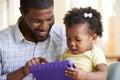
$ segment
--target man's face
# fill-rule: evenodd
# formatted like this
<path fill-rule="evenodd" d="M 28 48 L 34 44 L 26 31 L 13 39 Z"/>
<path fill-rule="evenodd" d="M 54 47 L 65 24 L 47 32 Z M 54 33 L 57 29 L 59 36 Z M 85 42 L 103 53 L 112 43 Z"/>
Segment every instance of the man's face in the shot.
<path fill-rule="evenodd" d="M 54 22 L 53 7 L 50 7 L 52 8 L 40 10 L 31 8 L 29 11 L 30 12 L 26 14 L 24 18 L 27 24 L 26 28 L 27 26 L 30 33 L 31 33 L 34 38 L 36 38 L 37 41 L 42 41 L 46 40 L 49 34 L 49 32 L 51 28 L 54 23 Z"/>

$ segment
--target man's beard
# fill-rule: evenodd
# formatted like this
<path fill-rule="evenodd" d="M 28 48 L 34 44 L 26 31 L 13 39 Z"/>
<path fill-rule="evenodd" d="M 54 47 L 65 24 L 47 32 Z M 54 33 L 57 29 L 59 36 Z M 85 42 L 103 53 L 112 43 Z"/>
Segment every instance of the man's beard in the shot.
<path fill-rule="evenodd" d="M 39 29 L 32 29 L 32 28 L 26 19 L 25 18 L 26 24 L 28 31 L 31 35 L 36 41 L 40 41 L 41 42 L 46 40 L 49 36 L 49 34 L 51 27 L 50 27 L 48 32 L 47 33 L 46 37 L 44 38 L 41 37 L 34 33 L 37 33 L 35 31 Z"/>
<path fill-rule="evenodd" d="M 40 42 L 44 41 L 49 37 L 49 33 L 51 28 L 49 30 L 47 34 L 44 38 L 41 37 L 36 34 L 35 35 L 36 31 L 35 33 L 36 29 L 32 29 L 31 26 L 28 25 L 27 28 L 28 26 L 28 30 L 29 32 L 36 41 L 40 41 Z"/>

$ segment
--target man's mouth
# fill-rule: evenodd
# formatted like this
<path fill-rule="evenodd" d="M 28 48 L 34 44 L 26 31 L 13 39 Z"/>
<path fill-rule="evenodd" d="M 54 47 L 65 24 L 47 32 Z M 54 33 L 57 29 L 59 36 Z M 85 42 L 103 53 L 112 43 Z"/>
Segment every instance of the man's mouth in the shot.
<path fill-rule="evenodd" d="M 43 37 L 47 36 L 47 32 L 38 31 L 35 33 L 39 36 Z"/>

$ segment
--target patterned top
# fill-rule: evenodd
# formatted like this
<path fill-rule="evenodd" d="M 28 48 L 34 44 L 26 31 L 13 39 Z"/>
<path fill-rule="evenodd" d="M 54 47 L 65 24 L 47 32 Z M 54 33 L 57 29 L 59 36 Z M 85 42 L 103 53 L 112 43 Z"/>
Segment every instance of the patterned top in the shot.
<path fill-rule="evenodd" d="M 26 62 L 34 57 L 43 57 L 48 59 L 48 61 L 54 61 L 58 60 L 58 59 L 65 49 L 66 47 L 65 29 L 66 28 L 57 26 L 54 24 L 50 32 L 49 38 L 43 42 L 34 43 L 34 42 L 27 41 L 24 37 L 20 31 L 18 27 L 18 23 L 15 25 L 11 26 L 4 30 L 0 31 L 0 80 L 6 80 L 6 77 L 8 73 L 18 70 L 20 68 L 25 65 Z M 29 75 L 22 80 L 35 80 L 32 75 L 31 73 L 30 75 Z"/>

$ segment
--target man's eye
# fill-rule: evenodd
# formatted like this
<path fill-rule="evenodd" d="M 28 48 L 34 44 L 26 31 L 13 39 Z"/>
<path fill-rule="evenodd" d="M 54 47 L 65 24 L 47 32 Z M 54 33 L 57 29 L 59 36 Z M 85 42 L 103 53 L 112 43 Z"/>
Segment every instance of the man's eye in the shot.
<path fill-rule="evenodd" d="M 41 21 L 36 20 L 32 20 L 32 22 L 39 23 Z"/>
<path fill-rule="evenodd" d="M 33 18 L 32 19 L 31 17 L 31 21 L 35 23 L 39 23 L 41 21 Z"/>
<path fill-rule="evenodd" d="M 52 21 L 54 19 L 52 18 L 51 18 L 46 21 Z"/>
<path fill-rule="evenodd" d="M 52 21 L 54 18 L 54 16 L 53 16 L 49 18 L 48 21 Z"/>

